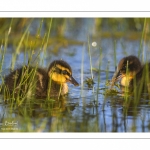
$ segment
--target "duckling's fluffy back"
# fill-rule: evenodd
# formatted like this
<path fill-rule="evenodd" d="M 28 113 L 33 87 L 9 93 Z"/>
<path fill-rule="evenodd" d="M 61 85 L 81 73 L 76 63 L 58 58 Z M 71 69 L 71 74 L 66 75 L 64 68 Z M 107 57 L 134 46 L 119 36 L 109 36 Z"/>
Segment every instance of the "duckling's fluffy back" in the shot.
<path fill-rule="evenodd" d="M 136 75 L 134 79 L 131 80 L 130 85 L 130 86 L 133 91 L 135 87 L 137 91 L 141 88 L 141 91 L 146 92 L 150 92 L 150 62 L 145 64 L 144 64 L 141 69 Z"/>
<path fill-rule="evenodd" d="M 48 74 L 46 70 L 41 68 L 37 68 L 24 66 L 24 67 L 17 69 L 12 72 L 4 78 L 4 81 L 5 83 L 3 87 L 3 92 L 4 90 L 4 86 L 11 95 L 13 93 L 16 97 L 19 93 L 19 97 L 21 95 L 30 93 L 37 98 L 45 98 L 48 96 L 48 92 L 50 97 L 58 97 L 59 95 L 63 95 L 67 93 L 68 91 L 68 87 L 66 83 L 65 83 L 61 85 L 56 82 L 51 80 L 48 76 Z M 60 93 L 60 89 L 62 89 L 61 91 Z M 49 88 L 50 87 L 52 88 Z"/>

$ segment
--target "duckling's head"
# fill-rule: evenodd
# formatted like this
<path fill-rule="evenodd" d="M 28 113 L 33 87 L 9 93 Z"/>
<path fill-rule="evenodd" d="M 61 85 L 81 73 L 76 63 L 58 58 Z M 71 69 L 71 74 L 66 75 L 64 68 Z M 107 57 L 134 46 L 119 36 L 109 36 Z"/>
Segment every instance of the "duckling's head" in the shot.
<path fill-rule="evenodd" d="M 60 84 L 64 83 L 69 82 L 75 85 L 75 86 L 79 86 L 78 82 L 73 78 L 72 74 L 72 70 L 69 64 L 66 62 L 62 60 L 54 60 L 50 65 L 48 69 L 48 76 L 54 81 Z"/>
<path fill-rule="evenodd" d="M 115 72 L 113 77 L 112 80 L 112 86 L 116 81 L 120 80 L 121 85 L 124 86 L 128 86 L 130 82 L 134 77 L 140 70 L 142 67 L 140 60 L 135 56 L 131 55 L 126 57 L 125 57 L 121 59 L 118 65 L 116 72 Z"/>

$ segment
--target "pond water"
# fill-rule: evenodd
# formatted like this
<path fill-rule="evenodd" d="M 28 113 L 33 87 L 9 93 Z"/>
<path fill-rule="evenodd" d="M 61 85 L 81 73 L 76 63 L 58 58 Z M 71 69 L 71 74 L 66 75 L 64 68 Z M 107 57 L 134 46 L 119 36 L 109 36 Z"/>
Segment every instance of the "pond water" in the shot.
<path fill-rule="evenodd" d="M 116 64 L 124 56 L 133 54 L 137 56 L 140 45 L 140 36 L 138 40 L 130 40 L 124 37 L 118 38 L 104 38 L 100 36 L 97 36 L 94 24 L 94 19 L 82 19 L 79 24 L 77 19 L 76 22 L 76 27 L 73 28 L 71 23 L 68 22 L 65 29 L 64 37 L 83 42 L 83 44 L 78 45 L 76 44 L 65 47 L 60 47 L 60 48 L 57 54 L 52 53 L 52 47 L 48 45 L 47 52 L 40 52 L 39 64 L 45 68 L 49 66 L 50 62 L 56 59 L 62 59 L 67 61 L 73 69 L 73 76 L 78 82 L 80 85 L 78 88 L 68 83 L 69 89 L 69 95 L 63 100 L 55 103 L 52 110 L 47 108 L 52 104 L 45 103 L 33 107 L 30 105 L 23 105 L 16 109 L 11 110 L 12 106 L 3 103 L 3 97 L 1 94 L 0 103 L 0 131 L 3 132 L 150 132 L 150 105 L 145 104 L 149 102 L 149 100 L 143 99 L 141 104 L 136 107 L 136 108 L 131 105 L 125 113 L 123 102 L 124 98 L 120 95 L 108 96 L 104 96 L 104 88 L 106 88 L 106 81 L 111 79 L 115 70 L 114 47 L 116 50 Z M 84 80 L 91 77 L 90 62 L 88 47 L 90 47 L 90 53 L 92 65 L 93 68 L 99 68 L 99 62 L 101 55 L 100 78 L 100 83 L 98 84 L 99 73 L 93 70 L 94 81 L 95 83 L 92 87 L 88 87 Z M 8 47 L 5 56 L 2 75 L 8 74 L 10 68 L 13 51 L 12 47 Z M 21 51 L 17 58 L 15 67 L 21 66 L 24 62 L 24 51 Z M 148 49 L 149 45 L 145 42 L 144 49 L 144 57 L 146 53 L 148 59 L 150 54 Z M 34 54 L 38 53 L 38 49 Z M 99 54 L 101 50 L 102 55 Z M 40 60 L 44 57 L 43 61 Z M 12 123 L 12 127 L 10 124 L 8 123 Z"/>

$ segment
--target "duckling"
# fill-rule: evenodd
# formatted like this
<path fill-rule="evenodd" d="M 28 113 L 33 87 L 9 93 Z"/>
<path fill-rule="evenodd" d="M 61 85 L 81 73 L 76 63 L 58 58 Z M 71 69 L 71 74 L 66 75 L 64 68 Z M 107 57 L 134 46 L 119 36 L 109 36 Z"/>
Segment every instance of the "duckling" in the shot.
<path fill-rule="evenodd" d="M 69 82 L 75 85 L 75 86 L 79 86 L 78 82 L 73 78 L 72 74 L 72 70 L 69 64 L 66 62 L 62 60 L 54 60 L 49 66 L 48 71 L 43 70 L 45 69 L 34 67 L 28 66 L 24 66 L 20 68 L 15 70 L 8 75 L 4 78 L 4 82 L 3 91 L 4 91 L 12 95 L 12 94 L 16 97 L 17 95 L 21 95 L 25 94 L 34 96 L 37 98 L 46 98 L 47 96 L 52 97 L 58 97 L 64 95 L 68 93 L 68 87 L 67 82 Z"/>
<path fill-rule="evenodd" d="M 121 59 L 119 63 L 116 71 L 112 79 L 112 86 L 115 85 L 113 84 L 119 80 L 120 80 L 120 82 L 121 86 L 125 87 L 129 87 L 129 91 L 133 91 L 132 92 L 136 89 L 138 91 L 139 87 L 141 87 L 140 91 L 149 91 L 150 87 L 150 68 L 150 63 L 145 63 L 143 66 L 140 61 L 136 56 L 131 55 L 126 57 L 125 57 Z"/>

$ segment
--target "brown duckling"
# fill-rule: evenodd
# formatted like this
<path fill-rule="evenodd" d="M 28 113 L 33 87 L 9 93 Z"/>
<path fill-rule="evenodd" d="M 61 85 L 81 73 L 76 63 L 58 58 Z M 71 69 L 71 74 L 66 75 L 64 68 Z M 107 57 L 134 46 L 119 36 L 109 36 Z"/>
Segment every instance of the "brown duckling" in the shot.
<path fill-rule="evenodd" d="M 149 87 L 150 81 L 150 63 L 145 63 L 143 66 L 140 61 L 136 56 L 131 55 L 126 57 L 125 57 L 121 59 L 119 63 L 116 71 L 112 79 L 112 85 L 113 87 L 114 83 L 120 80 L 120 82 L 121 86 L 125 87 L 129 87 L 129 91 L 134 91 L 136 89 L 138 93 L 140 89 L 140 92 L 145 92 L 149 91 L 150 85 Z"/>
<path fill-rule="evenodd" d="M 50 65 L 47 72 L 44 69 L 35 67 L 25 66 L 15 70 L 5 77 L 4 80 L 3 92 L 5 92 L 4 94 L 14 95 L 14 97 L 24 95 L 37 97 L 35 98 L 45 98 L 49 96 L 50 97 L 58 97 L 64 95 L 68 93 L 68 87 L 67 82 L 69 82 L 77 86 L 79 85 L 77 81 L 73 78 L 72 74 L 72 70 L 69 64 L 66 62 L 62 60 L 54 60 Z"/>

